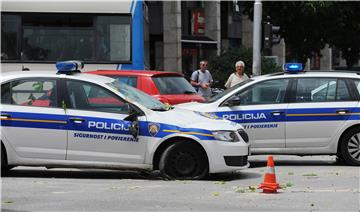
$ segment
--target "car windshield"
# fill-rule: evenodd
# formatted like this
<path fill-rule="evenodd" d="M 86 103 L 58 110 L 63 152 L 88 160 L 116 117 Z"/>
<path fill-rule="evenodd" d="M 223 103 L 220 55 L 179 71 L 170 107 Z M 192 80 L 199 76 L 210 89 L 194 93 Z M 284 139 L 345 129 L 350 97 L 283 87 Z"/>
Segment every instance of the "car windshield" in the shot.
<path fill-rule="evenodd" d="M 195 94 L 196 92 L 195 90 L 188 81 L 184 78 L 180 76 L 155 76 L 157 77 L 152 77 L 153 80 L 160 93 L 161 94 L 165 95 L 178 94 Z"/>
<path fill-rule="evenodd" d="M 118 80 L 115 80 L 110 83 L 106 84 L 115 89 L 125 96 L 125 98 L 129 100 L 129 101 L 136 102 L 149 109 L 157 111 L 166 111 L 172 109 L 172 107 L 168 105 L 166 105 L 162 103 L 155 98 L 143 92 L 124 83 L 119 82 Z"/>
<path fill-rule="evenodd" d="M 207 101 L 204 103 L 211 103 L 216 101 L 234 90 L 235 90 L 240 87 L 254 80 L 252 79 L 248 79 L 230 88 L 225 90 L 225 91 L 218 94 L 214 96 L 213 96 Z"/>

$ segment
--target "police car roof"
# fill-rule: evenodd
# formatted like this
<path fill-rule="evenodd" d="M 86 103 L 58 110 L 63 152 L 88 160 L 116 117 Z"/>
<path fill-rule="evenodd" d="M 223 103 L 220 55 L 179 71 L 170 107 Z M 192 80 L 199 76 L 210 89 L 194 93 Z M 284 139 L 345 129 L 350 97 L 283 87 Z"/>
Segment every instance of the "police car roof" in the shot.
<path fill-rule="evenodd" d="M 1 73 L 1 81 L 3 82 L 11 79 L 22 78 L 26 78 L 30 77 L 61 78 L 78 79 L 91 82 L 98 84 L 108 83 L 114 81 L 114 79 L 104 76 L 90 74 L 84 73 L 75 73 L 71 75 L 61 74 L 57 74 L 55 70 L 53 71 L 21 71 L 9 72 Z"/>
<path fill-rule="evenodd" d="M 349 71 L 328 71 L 324 70 L 326 71 L 307 71 L 296 73 L 287 73 L 281 72 L 264 75 L 253 77 L 254 80 L 260 80 L 266 78 L 270 78 L 298 77 L 336 77 L 355 78 L 360 78 L 360 74 L 359 72 Z"/>

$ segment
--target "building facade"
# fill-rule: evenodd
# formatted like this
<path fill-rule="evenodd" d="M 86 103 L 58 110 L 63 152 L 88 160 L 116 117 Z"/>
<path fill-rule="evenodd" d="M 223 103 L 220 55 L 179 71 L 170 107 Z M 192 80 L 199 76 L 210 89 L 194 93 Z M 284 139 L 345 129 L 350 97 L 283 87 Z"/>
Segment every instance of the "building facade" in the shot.
<path fill-rule="evenodd" d="M 243 46 L 247 48 L 253 48 L 253 23 L 248 16 L 242 14 L 242 1 L 217 1 L 148 1 L 150 28 L 150 68 L 153 69 L 175 71 L 184 73 L 187 77 L 194 70 L 198 68 L 199 61 L 220 53 L 222 49 L 226 49 L 230 47 L 238 47 Z M 308 70 L 332 70 L 338 67 L 345 67 L 346 62 L 341 57 L 341 53 L 331 48 L 327 45 L 319 54 L 309 59 L 305 67 Z M 271 58 L 280 66 L 286 62 L 286 45 L 283 38 L 280 43 L 273 46 Z"/>
<path fill-rule="evenodd" d="M 73 59 L 82 60 L 86 63 L 87 70 L 102 69 L 143 69 L 162 70 L 180 72 L 189 77 L 193 71 L 197 69 L 200 60 L 207 59 L 230 47 L 235 48 L 243 46 L 249 48 L 253 48 L 253 23 L 248 17 L 242 14 L 242 1 L 146 1 L 142 0 L 116 1 L 111 0 L 103 1 L 94 1 L 78 0 L 73 2 L 64 0 L 38 1 L 4 0 L 1 5 L 2 19 L 1 35 L 2 39 L 1 56 L 1 65 L 2 71 L 20 70 L 24 67 L 39 70 L 52 70 L 56 61 Z M 345 61 L 341 59 L 341 52 L 326 46 L 320 54 L 310 58 L 306 66 L 307 70 L 330 69 L 337 67 L 345 67 Z M 279 65 L 285 64 L 286 46 L 283 39 L 279 44 L 273 46 L 271 58 Z"/>

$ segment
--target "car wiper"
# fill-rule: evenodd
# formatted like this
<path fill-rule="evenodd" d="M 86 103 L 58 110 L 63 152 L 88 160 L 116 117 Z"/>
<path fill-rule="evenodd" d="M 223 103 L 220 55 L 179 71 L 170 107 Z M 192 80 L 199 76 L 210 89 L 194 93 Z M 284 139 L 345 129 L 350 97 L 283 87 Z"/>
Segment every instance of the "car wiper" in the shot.
<path fill-rule="evenodd" d="M 192 94 L 197 93 L 195 91 L 191 91 L 187 90 L 182 93 L 187 94 Z"/>
<path fill-rule="evenodd" d="M 153 108 L 150 110 L 157 111 L 167 111 L 167 109 L 163 108 Z"/>
<path fill-rule="evenodd" d="M 151 108 L 151 110 L 156 111 L 168 111 L 174 109 L 174 106 L 169 106 L 165 108 Z"/>

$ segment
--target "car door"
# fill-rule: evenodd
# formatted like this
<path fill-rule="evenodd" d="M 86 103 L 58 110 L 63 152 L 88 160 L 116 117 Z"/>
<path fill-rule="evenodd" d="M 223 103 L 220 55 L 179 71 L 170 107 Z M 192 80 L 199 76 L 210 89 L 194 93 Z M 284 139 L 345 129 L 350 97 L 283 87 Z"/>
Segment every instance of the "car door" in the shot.
<path fill-rule="evenodd" d="M 252 148 L 281 148 L 285 147 L 285 113 L 288 105 L 286 102 L 286 91 L 289 83 L 289 79 L 270 79 L 272 80 L 261 81 L 246 88 L 239 91 L 220 104 L 217 110 L 217 115 L 229 120 L 242 124 L 249 135 Z"/>
<path fill-rule="evenodd" d="M 58 81 L 55 79 L 39 78 L 26 78 L 7 82 L 1 85 L 1 135 L 3 140 L 9 144 L 15 150 L 19 157 L 27 158 L 50 159 L 65 159 L 67 142 L 66 119 L 64 109 L 60 106 L 58 98 Z"/>
<path fill-rule="evenodd" d="M 127 121 L 124 119 L 130 115 L 129 104 L 124 101 L 119 97 L 105 88 L 95 84 L 87 82 L 74 80 L 66 80 L 65 84 L 67 96 L 68 96 L 66 113 L 68 120 L 68 139 L 67 160 L 86 161 L 95 161 L 125 163 L 137 163 L 139 164 L 144 162 L 145 150 L 146 143 L 142 140 L 138 140 L 131 135 L 130 130 L 131 121 Z"/>
<path fill-rule="evenodd" d="M 348 81 L 344 79 L 324 77 L 300 77 L 295 80 L 295 91 L 288 108 L 286 120 L 286 148 L 301 147 L 322 147 L 327 146 L 333 137 L 337 135 L 344 124 L 357 105 L 359 103 L 349 90 L 350 88 Z"/>

